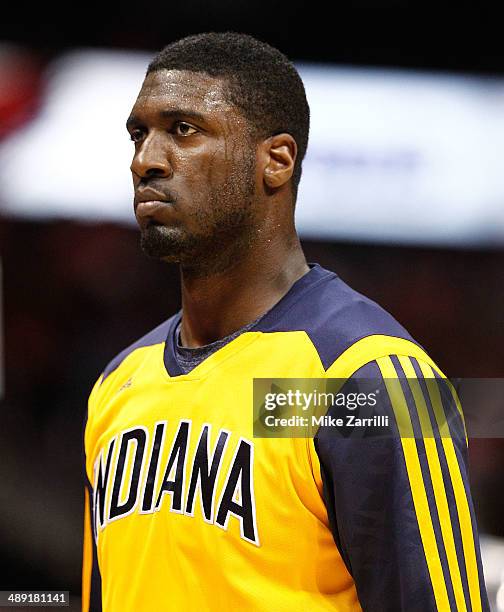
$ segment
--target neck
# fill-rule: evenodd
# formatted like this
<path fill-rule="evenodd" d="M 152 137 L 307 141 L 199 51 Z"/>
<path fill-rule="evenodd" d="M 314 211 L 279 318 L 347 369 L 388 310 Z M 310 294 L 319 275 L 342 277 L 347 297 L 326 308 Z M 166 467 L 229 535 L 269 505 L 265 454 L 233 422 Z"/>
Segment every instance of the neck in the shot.
<path fill-rule="evenodd" d="M 247 253 L 245 257 L 239 259 L 225 270 L 204 276 L 194 275 L 181 267 L 182 308 L 181 341 L 185 347 L 199 347 L 222 338 L 230 334 L 258 318 L 277 303 L 288 291 L 294 282 L 303 276 L 309 269 L 297 235 L 293 234 L 292 239 L 287 241 L 280 237 L 276 239 L 270 234 L 269 239 L 258 241 Z"/>

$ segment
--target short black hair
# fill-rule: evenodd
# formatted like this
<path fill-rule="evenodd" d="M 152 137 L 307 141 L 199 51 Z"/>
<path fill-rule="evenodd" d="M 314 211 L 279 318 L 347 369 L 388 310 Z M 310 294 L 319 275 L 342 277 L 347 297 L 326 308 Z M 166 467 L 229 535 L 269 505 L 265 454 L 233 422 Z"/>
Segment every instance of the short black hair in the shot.
<path fill-rule="evenodd" d="M 205 73 L 211 76 L 225 78 L 228 83 L 229 102 L 239 109 L 248 121 L 254 138 L 264 138 L 281 133 L 288 133 L 296 140 L 298 151 L 292 178 L 292 189 L 295 201 L 301 174 L 302 161 L 307 149 L 309 129 L 309 108 L 303 83 L 296 69 L 290 60 L 277 49 L 249 35 L 235 32 L 209 32 L 189 36 L 169 44 L 156 55 L 147 68 L 147 74 L 159 70 L 174 69 Z"/>

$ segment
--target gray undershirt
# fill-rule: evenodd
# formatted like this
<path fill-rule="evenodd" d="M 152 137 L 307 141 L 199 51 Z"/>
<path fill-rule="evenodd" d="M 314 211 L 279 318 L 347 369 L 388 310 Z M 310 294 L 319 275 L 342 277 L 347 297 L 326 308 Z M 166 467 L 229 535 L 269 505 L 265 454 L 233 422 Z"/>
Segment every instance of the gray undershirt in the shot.
<path fill-rule="evenodd" d="M 175 356 L 178 364 L 182 371 L 187 374 L 212 354 L 242 334 L 250 330 L 264 315 L 264 314 L 250 323 L 229 335 L 223 338 L 201 347 L 191 348 L 182 346 L 180 339 L 180 330 L 181 322 L 179 322 L 175 331 L 176 342 L 175 345 Z"/>

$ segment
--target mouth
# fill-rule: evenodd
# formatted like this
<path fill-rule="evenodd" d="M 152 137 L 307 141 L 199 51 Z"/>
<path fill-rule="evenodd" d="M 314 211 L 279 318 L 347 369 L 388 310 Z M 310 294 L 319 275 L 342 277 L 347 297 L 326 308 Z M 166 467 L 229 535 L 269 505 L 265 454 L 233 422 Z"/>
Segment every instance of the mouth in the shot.
<path fill-rule="evenodd" d="M 173 207 L 173 202 L 161 200 L 148 200 L 146 201 L 138 202 L 136 206 L 135 215 L 141 228 L 146 228 L 152 226 L 158 226 L 165 225 L 169 220 L 170 213 Z"/>

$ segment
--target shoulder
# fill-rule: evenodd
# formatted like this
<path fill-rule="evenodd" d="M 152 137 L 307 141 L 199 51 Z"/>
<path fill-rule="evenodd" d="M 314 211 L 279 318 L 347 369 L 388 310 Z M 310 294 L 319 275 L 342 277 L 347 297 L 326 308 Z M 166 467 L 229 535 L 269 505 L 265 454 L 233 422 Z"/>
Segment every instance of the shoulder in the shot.
<path fill-rule="evenodd" d="M 317 351 L 323 365 L 326 370 L 348 349 L 365 338 L 395 338 L 419 346 L 404 327 L 388 312 L 376 302 L 353 289 L 336 274 L 316 264 L 297 284 L 302 286 L 293 289 L 297 299 L 289 299 L 288 308 L 281 309 L 280 315 L 275 320 L 269 319 L 262 327 L 262 331 L 289 331 L 302 330 L 306 332 Z"/>
<path fill-rule="evenodd" d="M 177 313 L 147 333 L 116 355 L 106 366 L 103 371 L 102 378 L 102 382 L 113 372 L 132 354 L 139 349 L 164 343 L 166 340 L 168 332 L 180 314 Z"/>

